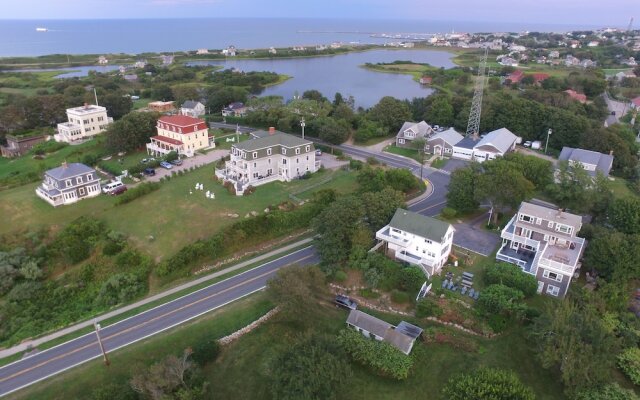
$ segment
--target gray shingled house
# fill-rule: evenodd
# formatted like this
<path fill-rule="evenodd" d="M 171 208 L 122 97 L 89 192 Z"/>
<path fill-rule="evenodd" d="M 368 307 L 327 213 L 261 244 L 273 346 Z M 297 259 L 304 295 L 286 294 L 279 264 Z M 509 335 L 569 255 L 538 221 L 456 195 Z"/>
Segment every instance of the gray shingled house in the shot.
<path fill-rule="evenodd" d="M 431 136 L 434 132 L 433 128 L 428 124 L 424 121 L 422 121 L 417 123 L 413 122 L 405 122 L 399 131 L 396 136 L 396 146 L 406 148 L 413 148 L 413 141 L 417 139 L 426 139 Z"/>
<path fill-rule="evenodd" d="M 42 184 L 36 188 L 36 194 L 45 201 L 54 206 L 70 204 L 83 199 L 97 196 L 101 193 L 100 180 L 95 170 L 81 163 L 65 163 L 59 167 L 46 171 Z"/>
<path fill-rule="evenodd" d="M 416 339 L 421 335 L 423 330 L 419 327 L 403 321 L 395 327 L 384 321 L 358 310 L 351 310 L 346 322 L 347 326 L 359 332 L 364 336 L 379 341 L 383 341 L 388 343 L 403 353 L 409 355 Z"/>
<path fill-rule="evenodd" d="M 585 171 L 591 176 L 595 176 L 598 171 L 602 173 L 604 176 L 608 176 L 612 167 L 614 156 L 611 154 L 605 154 L 589 150 L 567 147 L 563 147 L 559 159 L 561 161 L 567 161 L 571 164 L 581 164 Z"/>

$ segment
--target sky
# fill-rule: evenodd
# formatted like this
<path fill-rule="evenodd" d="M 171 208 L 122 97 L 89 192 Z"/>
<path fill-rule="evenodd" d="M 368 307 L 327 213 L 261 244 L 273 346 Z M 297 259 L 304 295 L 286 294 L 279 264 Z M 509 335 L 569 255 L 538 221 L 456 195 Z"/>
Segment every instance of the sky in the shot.
<path fill-rule="evenodd" d="M 640 27 L 640 0 L 436 0 L 144 0 L 2 0 L 0 19 L 55 19 L 166 18 L 210 17 L 231 18 L 261 17 L 302 18 L 405 19 L 415 19 L 453 21 L 504 21 L 580 25 L 626 27 L 633 14 L 637 14 Z"/>

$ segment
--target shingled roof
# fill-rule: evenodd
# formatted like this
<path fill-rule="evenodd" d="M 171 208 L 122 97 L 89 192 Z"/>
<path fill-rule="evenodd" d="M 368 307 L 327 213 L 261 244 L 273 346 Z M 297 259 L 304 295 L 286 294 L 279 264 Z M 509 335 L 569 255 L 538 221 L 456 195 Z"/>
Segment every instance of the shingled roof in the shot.
<path fill-rule="evenodd" d="M 443 221 L 433 218 L 402 209 L 397 209 L 389 225 L 394 228 L 437 242 L 442 242 L 442 239 L 446 234 L 451 225 Z"/>

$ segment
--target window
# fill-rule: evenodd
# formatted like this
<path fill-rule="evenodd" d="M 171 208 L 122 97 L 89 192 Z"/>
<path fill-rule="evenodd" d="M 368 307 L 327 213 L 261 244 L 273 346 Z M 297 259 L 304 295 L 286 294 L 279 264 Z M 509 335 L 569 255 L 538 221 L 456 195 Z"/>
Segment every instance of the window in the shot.
<path fill-rule="evenodd" d="M 246 159 L 246 153 L 243 152 L 242 154 L 242 158 L 245 159 Z"/>
<path fill-rule="evenodd" d="M 300 148 L 296 148 L 295 150 L 295 154 L 297 155 L 300 154 Z"/>
<path fill-rule="evenodd" d="M 69 186 L 73 185 L 72 184 L 71 180 L 66 180 L 65 182 L 65 186 L 69 187 Z"/>
<path fill-rule="evenodd" d="M 93 178 L 92 174 L 88 174 L 87 177 L 87 179 L 88 181 L 93 179 Z"/>
<path fill-rule="evenodd" d="M 398 139 L 398 143 L 400 144 L 404 144 L 405 142 L 405 140 L 403 139 Z"/>
<path fill-rule="evenodd" d="M 519 219 L 520 221 L 529 222 L 533 222 L 533 217 L 523 214 L 519 214 Z"/>
<path fill-rule="evenodd" d="M 284 148 L 282 148 L 282 154 L 285 155 L 286 155 L 286 149 Z"/>
<path fill-rule="evenodd" d="M 310 151 L 310 147 L 308 144 L 305 148 L 305 152 L 309 152 Z"/>
<path fill-rule="evenodd" d="M 540 218 L 536 218 L 536 223 L 537 225 L 541 225 L 542 221 L 542 219 Z"/>
<path fill-rule="evenodd" d="M 307 155 L 306 158 L 307 162 L 309 159 L 309 157 Z"/>
<path fill-rule="evenodd" d="M 286 165 L 287 164 L 287 160 L 285 159 L 282 160 L 283 165 Z"/>
<path fill-rule="evenodd" d="M 556 286 L 552 285 L 548 285 L 547 288 L 546 293 L 557 297 L 559 294 L 560 288 Z"/>
<path fill-rule="evenodd" d="M 267 169 L 267 176 L 271 175 L 273 174 L 273 170 L 271 169 Z"/>
<path fill-rule="evenodd" d="M 296 158 L 296 163 L 299 163 L 299 158 Z"/>
<path fill-rule="evenodd" d="M 256 159 L 257 157 L 258 152 L 257 154 L 257 152 L 253 152 L 253 159 Z"/>
<path fill-rule="evenodd" d="M 445 148 L 445 152 L 446 154 L 450 154 L 452 151 L 452 149 L 450 148 Z"/>
<path fill-rule="evenodd" d="M 272 150 L 273 149 L 269 148 L 267 150 L 267 155 L 272 155 Z"/>
<path fill-rule="evenodd" d="M 269 157 L 268 162 L 268 164 L 271 164 L 271 160 Z"/>
<path fill-rule="evenodd" d="M 257 167 L 257 163 L 254 163 L 253 166 L 255 169 Z"/>
<path fill-rule="evenodd" d="M 553 224 L 554 225 L 553 221 L 549 221 L 548 224 L 548 228 L 553 228 Z"/>
<path fill-rule="evenodd" d="M 85 194 L 85 190 L 82 186 L 80 189 L 79 187 L 79 193 L 81 196 Z"/>
<path fill-rule="evenodd" d="M 424 242 L 428 244 L 431 244 L 432 242 L 432 241 L 428 239 L 424 239 Z"/>
<path fill-rule="evenodd" d="M 79 184 L 83 183 L 82 182 L 82 177 L 77 177 L 76 179 L 76 183 Z"/>
<path fill-rule="evenodd" d="M 560 224 L 556 224 L 556 231 L 567 234 L 571 234 L 572 232 L 572 227 L 566 225 Z"/>
<path fill-rule="evenodd" d="M 556 274 L 558 273 L 547 271 L 549 270 L 544 270 L 543 275 L 543 277 L 549 279 L 553 280 L 557 282 L 562 282 L 563 277 L 562 276 L 561 274 Z"/>

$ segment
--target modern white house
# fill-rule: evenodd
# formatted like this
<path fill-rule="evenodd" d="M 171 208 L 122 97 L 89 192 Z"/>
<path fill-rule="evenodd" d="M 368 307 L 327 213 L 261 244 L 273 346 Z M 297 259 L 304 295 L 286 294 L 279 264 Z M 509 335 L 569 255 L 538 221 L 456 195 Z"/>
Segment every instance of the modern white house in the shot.
<path fill-rule="evenodd" d="M 81 163 L 65 163 L 59 167 L 46 171 L 42 184 L 36 188 L 36 194 L 41 198 L 55 207 L 61 205 L 71 204 L 83 199 L 98 196 L 101 192 L 99 177 L 95 170 Z"/>
<path fill-rule="evenodd" d="M 412 265 L 418 266 L 425 273 L 428 278 L 439 273 L 447 261 L 452 248 L 453 237 L 455 230 L 452 225 L 443 221 L 402 209 L 397 209 L 389 224 L 376 232 L 376 239 L 382 241 L 375 246 L 382 246 L 387 255 L 397 260 L 404 261 Z"/>
<path fill-rule="evenodd" d="M 181 155 L 189 157 L 193 157 L 196 151 L 211 146 L 215 147 L 214 137 L 209 137 L 207 124 L 204 120 L 184 115 L 168 115 L 159 118 L 157 124 L 157 135 L 151 137 L 151 142 L 146 144 L 148 154 L 155 156 L 162 156 L 174 151 Z"/>
<path fill-rule="evenodd" d="M 613 154 L 605 154 L 593 151 L 567 147 L 563 147 L 559 159 L 561 161 L 567 161 L 571 164 L 580 164 L 589 175 L 594 176 L 599 172 L 606 176 L 608 176 L 613 164 Z"/>
<path fill-rule="evenodd" d="M 104 131 L 109 124 L 113 122 L 113 118 L 108 117 L 106 108 L 101 106 L 85 104 L 84 106 L 66 109 L 68 122 L 57 124 L 57 133 L 54 137 L 56 141 L 70 143 L 76 141 L 90 138 Z"/>
<path fill-rule="evenodd" d="M 398 132 L 396 136 L 396 147 L 412 148 L 413 146 L 412 142 L 417 139 L 425 139 L 432 135 L 434 132 L 433 128 L 427 123 L 424 121 L 422 121 L 417 123 L 413 122 L 405 122 Z"/>
<path fill-rule="evenodd" d="M 562 298 L 566 295 L 570 283 L 573 277 L 579 275 L 580 261 L 586 246 L 586 240 L 577 236 L 582 226 L 582 217 L 566 212 L 552 204 L 539 201 L 534 202 L 522 202 L 517 214 L 513 217 L 501 232 L 502 245 L 496 255 L 496 259 L 517 265 L 526 273 L 533 275 L 538 281 L 538 292 Z"/>
<path fill-rule="evenodd" d="M 398 326 L 394 326 L 384 321 L 358 310 L 351 310 L 347 319 L 346 323 L 348 327 L 357 331 L 366 337 L 374 340 L 386 342 L 403 353 L 409 355 L 416 340 L 423 332 L 422 328 L 401 320 Z"/>
<path fill-rule="evenodd" d="M 505 154 L 514 150 L 518 137 L 506 128 L 501 128 L 488 133 L 481 138 L 470 136 L 466 137 L 454 145 L 452 151 L 452 157 L 461 159 L 482 162 L 504 156 Z"/>
<path fill-rule="evenodd" d="M 216 169 L 216 176 L 226 182 L 233 182 L 237 195 L 242 195 L 248 186 L 256 186 L 275 181 L 290 181 L 306 174 L 316 172 L 320 166 L 320 162 L 316 160 L 315 148 L 312 142 L 292 135 L 277 131 L 273 127 L 267 131 L 259 131 L 251 133 L 253 138 L 239 143 L 233 144 L 230 153 L 230 160 L 226 162 L 224 168 Z"/>

